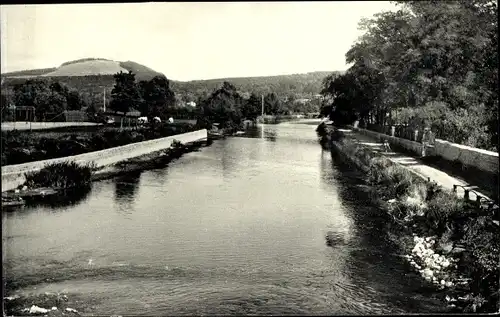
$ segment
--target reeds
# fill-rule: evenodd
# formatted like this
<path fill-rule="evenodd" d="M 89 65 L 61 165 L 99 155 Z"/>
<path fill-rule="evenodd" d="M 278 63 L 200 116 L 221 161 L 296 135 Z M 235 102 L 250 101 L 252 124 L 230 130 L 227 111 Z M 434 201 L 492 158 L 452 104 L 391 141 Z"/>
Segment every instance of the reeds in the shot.
<path fill-rule="evenodd" d="M 39 171 L 33 172 L 29 172 L 25 174 L 26 180 L 25 185 L 29 188 L 35 188 L 48 187 L 58 189 L 63 189 L 88 186 L 91 182 L 92 171 L 95 169 L 95 164 L 92 163 L 81 165 L 73 161 L 70 162 L 56 163 L 48 165 Z"/>

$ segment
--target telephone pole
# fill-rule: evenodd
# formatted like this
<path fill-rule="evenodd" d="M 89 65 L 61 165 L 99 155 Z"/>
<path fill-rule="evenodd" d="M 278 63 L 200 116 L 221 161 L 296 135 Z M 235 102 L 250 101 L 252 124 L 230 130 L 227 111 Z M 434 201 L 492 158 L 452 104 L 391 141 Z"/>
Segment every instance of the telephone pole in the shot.
<path fill-rule="evenodd" d="M 103 104 L 104 102 L 103 111 L 105 114 L 106 110 L 106 91 L 104 87 L 104 91 Z"/>
<path fill-rule="evenodd" d="M 261 97 L 262 111 L 262 119 L 264 116 L 264 96 L 262 93 Z"/>

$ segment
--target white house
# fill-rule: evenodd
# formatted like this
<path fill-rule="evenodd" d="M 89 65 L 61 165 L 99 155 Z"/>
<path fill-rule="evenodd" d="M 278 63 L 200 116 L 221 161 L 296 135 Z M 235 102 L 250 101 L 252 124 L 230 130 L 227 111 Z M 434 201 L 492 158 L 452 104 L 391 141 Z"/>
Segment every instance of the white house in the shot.
<path fill-rule="evenodd" d="M 187 106 L 196 107 L 196 103 L 192 101 L 186 103 Z"/>

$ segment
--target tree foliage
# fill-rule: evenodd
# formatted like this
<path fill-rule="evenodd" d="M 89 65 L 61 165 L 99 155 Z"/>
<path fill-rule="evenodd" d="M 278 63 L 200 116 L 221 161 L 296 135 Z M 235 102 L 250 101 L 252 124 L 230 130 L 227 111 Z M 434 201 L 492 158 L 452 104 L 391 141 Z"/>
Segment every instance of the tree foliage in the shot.
<path fill-rule="evenodd" d="M 115 84 L 113 89 L 111 92 L 111 97 L 110 108 L 115 111 L 125 113 L 130 111 L 139 107 L 142 101 L 139 88 L 135 80 L 135 75 L 130 71 L 127 73 L 121 71 L 114 75 L 115 80 Z"/>
<path fill-rule="evenodd" d="M 8 102 L 11 102 L 18 107 L 26 106 L 35 108 L 36 116 L 39 120 L 50 119 L 48 116 L 56 116 L 66 110 L 79 110 L 87 106 L 86 103 L 79 92 L 64 85 L 59 82 L 36 79 L 31 79 L 22 83 L 15 85 L 11 94 L 6 93 Z"/>
<path fill-rule="evenodd" d="M 157 76 L 148 81 L 143 81 L 139 82 L 139 87 L 142 98 L 140 106 L 140 111 L 142 115 L 150 117 L 158 116 L 163 120 L 168 118 L 169 113 L 175 105 L 175 97 L 174 93 L 170 88 L 169 80 L 164 76 Z"/>
<path fill-rule="evenodd" d="M 224 82 L 220 88 L 216 90 L 205 100 L 201 104 L 198 119 L 199 123 L 204 126 L 209 127 L 214 123 L 219 123 L 221 128 L 233 128 L 241 123 L 243 117 L 241 111 L 245 101 L 241 95 L 240 95 L 235 86 L 228 82 Z"/>
<path fill-rule="evenodd" d="M 395 12 L 383 12 L 360 22 L 360 28 L 365 32 L 346 54 L 346 61 L 353 64 L 346 73 L 340 76 L 330 76 L 324 81 L 322 93 L 331 99 L 324 112 L 330 112 L 333 120 L 350 121 L 357 118 L 381 125 L 390 121 L 432 127 L 443 138 L 459 143 L 489 149 L 497 146 L 498 114 L 498 99 L 497 6 L 494 2 L 482 0 L 461 1 L 399 1 L 399 10 Z M 404 113 L 407 117 L 398 117 L 397 113 Z"/>

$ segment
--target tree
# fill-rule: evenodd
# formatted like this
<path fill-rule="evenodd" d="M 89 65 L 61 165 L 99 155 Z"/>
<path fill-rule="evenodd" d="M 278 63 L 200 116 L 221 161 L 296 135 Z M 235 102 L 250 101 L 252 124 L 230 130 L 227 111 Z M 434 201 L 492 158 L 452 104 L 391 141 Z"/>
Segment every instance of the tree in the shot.
<path fill-rule="evenodd" d="M 242 121 L 242 115 L 241 110 L 245 101 L 238 92 L 235 86 L 228 82 L 224 82 L 220 88 L 216 90 L 206 99 L 201 103 L 200 110 L 198 117 L 198 123 L 202 126 L 209 128 L 214 123 L 219 123 L 221 128 L 233 129 L 240 125 Z"/>
<path fill-rule="evenodd" d="M 255 121 L 257 117 L 261 114 L 261 98 L 257 95 L 255 93 L 251 93 L 250 97 L 246 101 L 243 105 L 242 112 L 243 117 L 246 119 L 253 120 Z"/>
<path fill-rule="evenodd" d="M 267 114 L 274 115 L 283 114 L 284 110 L 280 101 L 275 93 L 268 93 L 264 98 L 264 108 L 265 106 L 264 112 Z"/>
<path fill-rule="evenodd" d="M 140 90 L 143 100 L 140 106 L 141 115 L 147 116 L 151 118 L 157 116 L 163 119 L 168 118 L 168 112 L 172 110 L 175 105 L 176 101 L 174 92 L 170 88 L 169 80 L 164 76 L 156 76 L 149 81 L 141 81 L 139 84 Z"/>
<path fill-rule="evenodd" d="M 111 101 L 109 106 L 113 111 L 126 113 L 135 108 L 141 103 L 141 99 L 140 92 L 138 86 L 135 81 L 135 75 L 130 70 L 127 74 L 121 71 L 114 75 L 115 81 L 114 87 L 111 92 Z"/>
<path fill-rule="evenodd" d="M 459 143 L 491 149 L 497 144 L 498 117 L 497 113 L 498 99 L 497 7 L 495 2 L 483 0 L 460 1 L 398 1 L 400 8 L 397 12 L 382 12 L 369 19 L 361 21 L 360 28 L 366 32 L 346 53 L 346 62 L 354 64 L 340 79 L 330 75 L 323 84 L 323 94 L 331 99 L 331 112 L 338 116 L 367 116 L 380 124 L 385 124 L 386 115 L 402 111 L 413 115 L 409 119 L 421 129 L 425 125 L 443 133 L 440 137 Z M 460 118 L 470 120 L 474 125 L 458 122 Z M 486 132 L 494 142 L 487 142 Z M 444 122 L 457 122 L 450 125 Z"/>
<path fill-rule="evenodd" d="M 84 106 L 85 108 L 86 104 L 84 100 L 77 90 L 71 90 L 69 91 L 68 91 L 66 96 L 67 102 L 67 109 L 70 110 L 81 110 Z"/>

